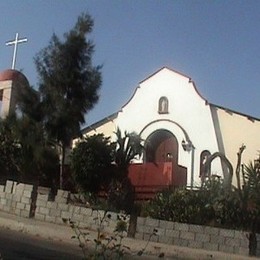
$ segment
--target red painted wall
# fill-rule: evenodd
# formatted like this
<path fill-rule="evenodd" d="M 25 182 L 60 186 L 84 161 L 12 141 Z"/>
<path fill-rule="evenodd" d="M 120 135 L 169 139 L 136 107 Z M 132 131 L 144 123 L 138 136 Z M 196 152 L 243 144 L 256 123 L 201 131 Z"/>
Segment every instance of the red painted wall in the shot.
<path fill-rule="evenodd" d="M 187 179 L 186 168 L 179 166 L 177 171 L 174 173 L 173 171 L 172 162 L 159 162 L 157 163 L 133 164 L 130 165 L 129 170 L 129 177 L 136 190 L 137 199 L 149 199 L 153 197 L 155 193 L 161 190 L 170 186 L 176 187 L 186 185 Z"/>

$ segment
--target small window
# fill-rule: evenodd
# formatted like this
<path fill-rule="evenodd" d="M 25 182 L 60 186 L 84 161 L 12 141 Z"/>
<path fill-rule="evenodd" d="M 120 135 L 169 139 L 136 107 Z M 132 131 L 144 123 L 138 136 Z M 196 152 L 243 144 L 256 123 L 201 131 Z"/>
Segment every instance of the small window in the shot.
<path fill-rule="evenodd" d="M 159 114 L 163 114 L 168 113 L 168 99 L 166 97 L 162 97 L 159 99 L 158 112 Z"/>
<path fill-rule="evenodd" d="M 210 173 L 210 169 L 207 170 L 209 171 L 206 171 L 205 166 L 205 164 L 207 160 L 211 154 L 208 150 L 204 150 L 204 152 L 203 150 L 200 156 L 200 177 L 203 182 L 206 177 L 209 177 Z"/>

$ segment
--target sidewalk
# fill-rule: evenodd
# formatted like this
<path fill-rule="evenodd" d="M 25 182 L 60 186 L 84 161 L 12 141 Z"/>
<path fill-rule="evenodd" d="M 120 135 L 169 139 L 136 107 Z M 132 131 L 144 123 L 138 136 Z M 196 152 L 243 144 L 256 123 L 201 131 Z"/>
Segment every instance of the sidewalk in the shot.
<path fill-rule="evenodd" d="M 71 239 L 71 236 L 75 234 L 68 225 L 59 225 L 51 223 L 44 222 L 33 219 L 22 218 L 5 212 L 0 211 L 0 227 L 7 228 L 11 230 L 23 232 L 32 235 L 40 237 L 44 239 L 49 239 L 62 242 L 64 243 L 78 245 L 76 240 Z M 164 259 L 199 259 L 203 260 L 210 259 L 216 259 L 223 260 L 221 259 L 232 260 L 244 260 L 248 259 L 249 260 L 257 259 L 259 258 L 240 256 L 238 255 L 228 254 L 220 252 L 208 251 L 197 249 L 176 246 L 152 242 L 149 243 L 145 251 L 145 256 L 139 259 L 158 259 L 158 254 L 164 253 Z M 136 255 L 138 251 L 139 251 L 146 247 L 147 241 L 140 240 L 128 238 L 123 239 L 123 245 L 130 247 L 132 253 Z M 91 242 L 96 238 L 96 232 L 89 231 L 89 235 Z M 134 257 L 127 257 L 131 259 Z"/>

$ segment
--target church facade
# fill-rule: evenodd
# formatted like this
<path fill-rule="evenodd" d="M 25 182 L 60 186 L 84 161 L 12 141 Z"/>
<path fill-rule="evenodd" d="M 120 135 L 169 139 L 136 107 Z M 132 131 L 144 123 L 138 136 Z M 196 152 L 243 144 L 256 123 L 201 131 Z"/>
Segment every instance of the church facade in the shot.
<path fill-rule="evenodd" d="M 118 127 L 123 132 L 135 132 L 140 135 L 143 141 L 144 149 L 142 156 L 133 161 L 129 169 L 129 176 L 136 187 L 146 188 L 151 190 L 165 186 L 176 186 L 185 185 L 192 188 L 199 186 L 206 173 L 204 167 L 207 157 L 216 152 L 224 153 L 235 169 L 237 160 L 237 152 L 243 143 L 246 147 L 241 162 L 247 164 L 259 156 L 260 142 L 258 136 L 260 132 L 260 120 L 226 108 L 211 104 L 199 94 L 194 82 L 188 77 L 168 68 L 164 67 L 139 83 L 132 97 L 118 112 L 107 117 L 82 130 L 83 135 L 90 135 L 101 133 L 114 139 L 114 133 Z M 210 167 L 210 173 L 221 177 L 225 177 L 226 166 L 219 158 L 215 158 Z"/>

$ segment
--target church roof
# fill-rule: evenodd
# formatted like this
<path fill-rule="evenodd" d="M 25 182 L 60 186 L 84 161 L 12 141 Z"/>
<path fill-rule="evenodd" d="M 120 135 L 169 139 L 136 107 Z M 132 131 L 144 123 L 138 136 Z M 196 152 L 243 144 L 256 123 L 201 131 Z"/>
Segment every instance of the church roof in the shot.
<path fill-rule="evenodd" d="M 5 81 L 9 80 L 16 81 L 20 81 L 24 83 L 29 85 L 29 83 L 27 79 L 24 74 L 16 70 L 10 69 L 6 69 L 8 70 L 5 70 L 1 72 L 0 73 L 0 81 Z"/>

